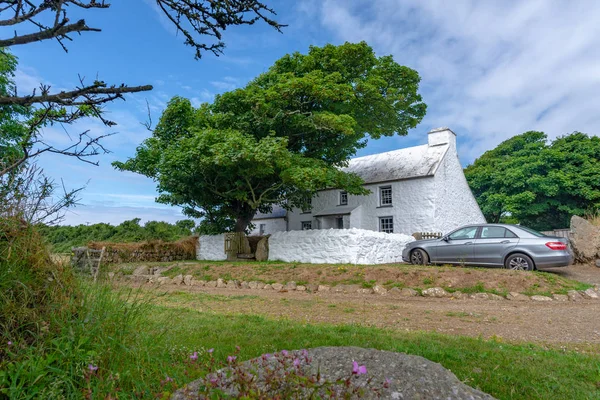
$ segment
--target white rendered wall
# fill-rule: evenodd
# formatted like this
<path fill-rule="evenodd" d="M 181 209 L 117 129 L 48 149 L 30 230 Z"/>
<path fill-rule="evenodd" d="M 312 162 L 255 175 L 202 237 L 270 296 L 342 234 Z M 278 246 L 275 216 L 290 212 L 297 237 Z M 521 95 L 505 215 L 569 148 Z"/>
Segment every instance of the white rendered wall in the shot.
<path fill-rule="evenodd" d="M 255 225 L 254 229 L 250 232 L 250 236 L 260 235 L 260 225 L 265 223 L 264 235 L 271 234 L 275 232 L 282 231 L 286 231 L 286 222 L 284 218 L 270 218 L 267 219 L 252 220 L 252 224 Z"/>
<path fill-rule="evenodd" d="M 203 235 L 199 236 L 199 246 L 197 246 L 197 260 L 226 260 L 226 255 L 224 251 L 224 233 L 219 235 Z"/>
<path fill-rule="evenodd" d="M 361 206 L 351 213 L 348 227 L 379 231 L 379 217 L 392 216 L 394 220 L 394 233 L 402 233 L 410 235 L 415 232 L 428 231 L 434 228 L 435 199 L 436 199 L 434 177 L 426 177 L 378 184 L 365 185 L 372 193 L 365 196 L 358 196 L 348 195 L 348 206 Z M 295 209 L 288 213 L 289 230 L 301 230 L 301 221 L 306 220 L 319 211 L 334 208 L 339 204 L 339 190 L 327 190 L 319 192 L 317 196 L 312 199 L 312 214 L 300 214 L 300 211 Z M 380 186 L 392 186 L 393 205 L 389 207 L 379 207 L 379 190 Z M 316 227 L 316 222 L 313 222 L 313 227 Z"/>
<path fill-rule="evenodd" d="M 406 244 L 414 240 L 412 236 L 397 234 L 388 234 L 366 230 L 352 229 L 329 229 L 327 230 L 316 230 L 281 232 L 274 233 L 269 239 L 269 260 L 276 260 L 290 262 L 321 263 L 374 264 L 402 262 L 402 251 Z"/>
<path fill-rule="evenodd" d="M 458 158 L 455 141 L 450 141 L 450 147 L 436 173 L 434 178 L 436 199 L 435 202 L 435 224 L 432 230 L 438 232 L 447 233 L 463 225 L 485 223 L 486 221 L 464 175 L 463 169 Z"/>

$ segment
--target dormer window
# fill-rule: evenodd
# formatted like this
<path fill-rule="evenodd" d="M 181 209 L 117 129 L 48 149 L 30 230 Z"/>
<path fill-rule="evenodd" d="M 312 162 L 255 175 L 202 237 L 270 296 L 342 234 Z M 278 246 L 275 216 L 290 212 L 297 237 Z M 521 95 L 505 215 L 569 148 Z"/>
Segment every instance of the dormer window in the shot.
<path fill-rule="evenodd" d="M 341 191 L 339 197 L 339 205 L 347 205 L 348 203 L 348 195 L 346 191 Z"/>

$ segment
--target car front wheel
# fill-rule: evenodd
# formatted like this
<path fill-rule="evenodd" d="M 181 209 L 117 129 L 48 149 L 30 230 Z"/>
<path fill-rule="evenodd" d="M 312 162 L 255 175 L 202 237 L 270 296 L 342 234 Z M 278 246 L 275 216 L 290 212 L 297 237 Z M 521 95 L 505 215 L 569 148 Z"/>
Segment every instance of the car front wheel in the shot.
<path fill-rule="evenodd" d="M 428 264 L 429 260 L 429 258 L 427 254 L 424 250 L 418 249 L 416 249 L 411 252 L 411 254 L 410 261 L 411 259 L 411 264 L 418 265 L 424 265 Z"/>
<path fill-rule="evenodd" d="M 513 254 L 508 257 L 505 262 L 505 268 L 513 270 L 517 270 L 532 271 L 534 268 L 534 263 L 532 259 L 528 256 L 524 254 L 518 253 L 517 254 Z"/>

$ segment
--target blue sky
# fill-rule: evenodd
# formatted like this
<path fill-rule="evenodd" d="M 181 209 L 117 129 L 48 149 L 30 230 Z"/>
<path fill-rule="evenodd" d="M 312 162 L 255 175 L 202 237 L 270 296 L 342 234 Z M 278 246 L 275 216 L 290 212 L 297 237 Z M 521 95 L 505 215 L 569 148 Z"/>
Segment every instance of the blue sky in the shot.
<path fill-rule="evenodd" d="M 551 138 L 574 131 L 599 134 L 600 116 L 600 3 L 595 1 L 519 1 L 347 0 L 265 1 L 278 11 L 277 21 L 290 25 L 280 34 L 264 25 L 235 28 L 227 31 L 224 37 L 227 47 L 220 58 L 207 53 L 201 60 L 194 60 L 193 53 L 160 14 L 151 0 L 113 1 L 110 9 L 86 11 L 84 15 L 89 26 L 99 27 L 103 32 L 74 35 L 66 54 L 55 41 L 12 48 L 20 60 L 16 80 L 20 94 L 26 93 L 43 82 L 58 90 L 74 87 L 80 74 L 89 81 L 98 78 L 108 83 L 153 84 L 154 91 L 130 95 L 108 107 L 109 116 L 119 124 L 110 130 L 94 121 L 83 121 L 76 126 L 47 128 L 44 134 L 55 143 L 63 143 L 70 136 L 88 128 L 94 133 L 117 133 L 104 142 L 113 153 L 99 157 L 100 167 L 50 155 L 41 157 L 38 162 L 50 176 L 70 187 L 86 186 L 80 205 L 67 214 L 66 224 L 105 222 L 116 223 L 131 219 L 176 221 L 183 218 L 179 209 L 155 203 L 155 185 L 150 179 L 134 174 L 115 171 L 109 163 L 133 156 L 137 145 L 150 134 L 141 123 L 147 120 L 146 100 L 151 107 L 153 122 L 157 121 L 168 100 L 175 95 L 189 97 L 195 105 L 212 100 L 215 94 L 241 86 L 265 70 L 277 59 L 289 52 L 307 52 L 308 46 L 366 40 L 379 55 L 392 54 L 397 62 L 417 70 L 422 77 L 421 92 L 429 112 L 421 124 L 406 136 L 371 141 L 358 155 L 365 155 L 425 143 L 427 132 L 433 127 L 448 126 L 457 132 L 461 162 L 465 165 L 507 138 L 529 130 L 544 130 Z"/>

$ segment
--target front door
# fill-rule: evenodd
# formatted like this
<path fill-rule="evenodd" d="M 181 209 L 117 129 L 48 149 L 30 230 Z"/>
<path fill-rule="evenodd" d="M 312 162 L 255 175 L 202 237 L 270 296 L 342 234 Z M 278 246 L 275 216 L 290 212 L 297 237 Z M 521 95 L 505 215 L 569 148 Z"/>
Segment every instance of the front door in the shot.
<path fill-rule="evenodd" d="M 474 255 L 474 262 L 481 264 L 502 266 L 504 262 L 504 256 L 519 243 L 519 238 L 511 231 L 503 227 L 495 226 L 483 226 L 479 235 L 475 242 L 473 247 Z"/>
<path fill-rule="evenodd" d="M 440 240 L 435 248 L 435 259 L 431 261 L 438 263 L 473 263 L 473 246 L 477 232 L 479 228 L 478 226 L 462 228 L 448 235 L 447 240 Z"/>

